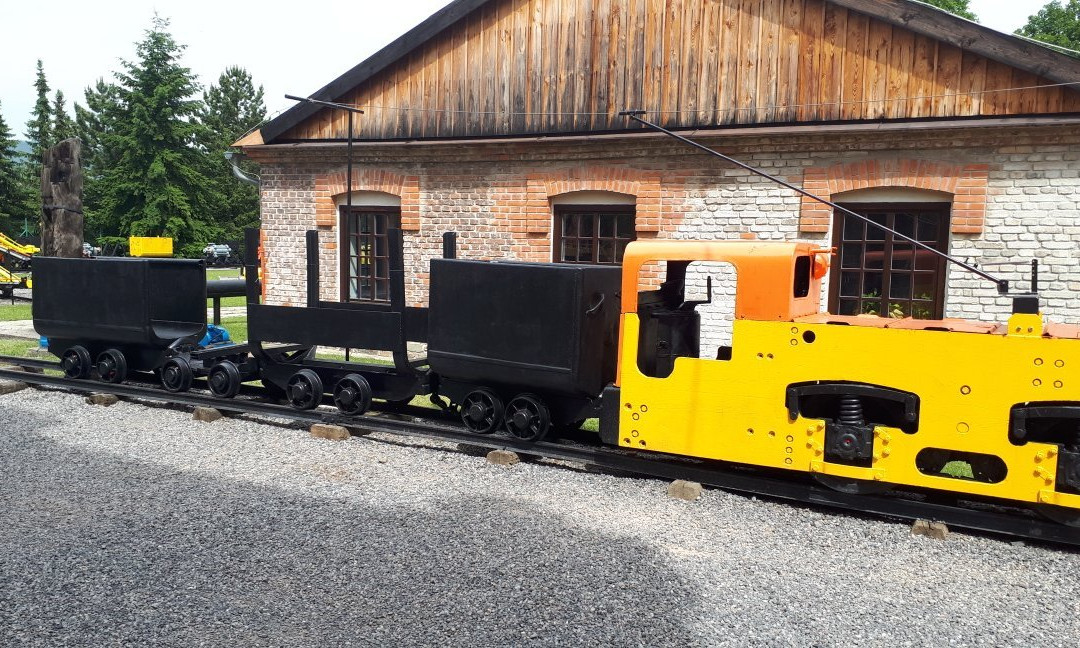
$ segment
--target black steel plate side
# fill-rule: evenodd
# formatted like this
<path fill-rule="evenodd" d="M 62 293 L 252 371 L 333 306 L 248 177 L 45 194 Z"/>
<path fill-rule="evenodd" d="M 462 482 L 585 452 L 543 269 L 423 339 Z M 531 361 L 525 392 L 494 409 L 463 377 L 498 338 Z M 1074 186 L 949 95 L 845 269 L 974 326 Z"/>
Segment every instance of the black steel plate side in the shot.
<path fill-rule="evenodd" d="M 395 350 L 400 344 L 402 317 L 397 312 L 293 307 L 248 304 L 249 339 L 267 342 L 291 343 L 309 346 L 327 346 L 379 350 Z"/>
<path fill-rule="evenodd" d="M 248 400 L 215 398 L 190 392 L 168 393 L 158 389 L 75 380 L 55 376 L 0 369 L 1 378 L 77 391 L 113 393 L 122 396 L 187 405 L 214 407 L 222 411 L 255 414 L 306 423 L 323 422 L 342 425 L 348 428 L 426 438 L 434 438 L 490 448 L 507 448 L 547 458 L 581 462 L 666 479 L 688 479 L 726 490 L 904 520 L 931 519 L 958 528 L 1080 547 L 1080 529 L 1008 513 L 959 507 L 947 504 L 903 499 L 891 496 L 851 495 L 815 486 L 808 482 L 765 475 L 755 471 L 733 470 L 722 464 L 653 453 L 633 453 L 617 448 L 546 442 L 531 444 L 503 437 L 477 436 L 453 426 L 422 420 L 395 420 L 377 416 L 347 417 L 325 410 L 298 411 L 289 407 Z"/>

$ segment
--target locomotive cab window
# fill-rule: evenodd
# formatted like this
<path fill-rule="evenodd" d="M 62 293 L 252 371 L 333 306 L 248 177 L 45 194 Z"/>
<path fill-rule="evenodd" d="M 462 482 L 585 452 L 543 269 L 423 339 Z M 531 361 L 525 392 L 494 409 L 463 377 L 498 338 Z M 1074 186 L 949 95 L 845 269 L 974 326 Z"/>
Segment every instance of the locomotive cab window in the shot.
<path fill-rule="evenodd" d="M 851 216 L 835 214 L 833 245 L 838 251 L 838 272 L 834 270 L 830 283 L 829 311 L 841 315 L 868 314 L 894 318 L 941 319 L 944 311 L 945 263 L 942 258 L 924 249 L 918 248 L 886 231 Z M 897 231 L 942 252 L 948 252 L 948 222 L 950 205 L 935 203 L 912 203 L 895 205 L 854 204 L 845 206 L 875 222 Z"/>
<path fill-rule="evenodd" d="M 633 206 L 627 205 L 597 206 L 591 205 L 557 205 L 555 212 L 555 234 L 553 243 L 554 261 L 566 263 L 609 264 L 621 264 L 626 246 L 635 239 L 635 211 Z"/>
<path fill-rule="evenodd" d="M 350 213 L 342 206 L 341 233 L 341 301 L 386 302 L 390 301 L 389 250 L 388 229 L 400 227 L 400 209 L 384 207 L 353 207 Z"/>
<path fill-rule="evenodd" d="M 659 286 L 656 290 L 642 290 L 638 296 L 639 339 L 638 344 L 638 367 L 646 375 L 663 379 L 672 373 L 677 357 L 730 360 L 732 356 L 732 330 L 734 318 L 734 290 L 736 283 L 735 267 L 729 263 L 706 261 L 666 261 L 666 267 L 655 262 L 642 265 L 639 286 Z"/>
<path fill-rule="evenodd" d="M 794 277 L 793 296 L 796 298 L 803 298 L 808 296 L 811 282 L 811 274 L 813 262 L 811 256 L 803 256 L 796 259 L 794 271 Z"/>

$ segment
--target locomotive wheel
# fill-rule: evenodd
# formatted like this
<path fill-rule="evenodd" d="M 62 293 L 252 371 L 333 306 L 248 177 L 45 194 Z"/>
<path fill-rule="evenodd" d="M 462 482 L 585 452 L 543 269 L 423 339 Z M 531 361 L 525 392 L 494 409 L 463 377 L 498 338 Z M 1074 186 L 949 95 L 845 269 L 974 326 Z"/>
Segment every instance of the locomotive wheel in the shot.
<path fill-rule="evenodd" d="M 66 377 L 73 379 L 83 379 L 89 377 L 92 369 L 94 365 L 88 350 L 82 346 L 76 345 L 66 350 L 63 354 L 60 365 Z"/>
<path fill-rule="evenodd" d="M 321 403 L 324 390 L 323 384 L 318 374 L 309 369 L 301 369 L 289 379 L 286 394 L 287 399 L 294 408 L 303 410 L 316 408 Z"/>
<path fill-rule="evenodd" d="M 371 404 L 372 396 L 372 390 L 368 381 L 361 375 L 353 373 L 345 376 L 334 386 L 333 398 L 335 405 L 343 414 L 352 415 L 360 415 L 367 411 Z"/>
<path fill-rule="evenodd" d="M 207 381 L 210 390 L 213 395 L 220 398 L 233 398 L 239 391 L 241 384 L 241 378 L 239 370 L 234 362 L 226 360 L 214 365 L 210 370 Z"/>
<path fill-rule="evenodd" d="M 517 396 L 508 403 L 505 409 L 505 427 L 512 436 L 523 441 L 537 442 L 543 439 L 550 429 L 550 414 L 548 408 L 539 397 L 529 394 L 523 394 Z"/>
<path fill-rule="evenodd" d="M 96 366 L 100 380 L 104 382 L 117 384 L 121 383 L 125 380 L 127 373 L 127 363 L 123 353 L 116 349 L 107 349 L 98 356 Z"/>
<path fill-rule="evenodd" d="M 160 372 L 160 377 L 163 387 L 168 391 L 173 393 L 186 391 L 190 388 L 193 378 L 193 372 L 188 362 L 183 357 L 174 357 L 165 362 Z"/>
<path fill-rule="evenodd" d="M 891 484 L 880 482 L 854 479 L 830 475 L 818 474 L 814 473 L 813 477 L 818 483 L 838 492 L 857 495 L 868 495 L 879 494 L 887 492 L 893 488 Z"/>
<path fill-rule="evenodd" d="M 498 429 L 503 420 L 504 406 L 500 398 L 493 392 L 487 389 L 478 389 L 467 394 L 460 406 L 460 414 L 465 427 L 470 431 L 477 434 L 489 434 Z"/>

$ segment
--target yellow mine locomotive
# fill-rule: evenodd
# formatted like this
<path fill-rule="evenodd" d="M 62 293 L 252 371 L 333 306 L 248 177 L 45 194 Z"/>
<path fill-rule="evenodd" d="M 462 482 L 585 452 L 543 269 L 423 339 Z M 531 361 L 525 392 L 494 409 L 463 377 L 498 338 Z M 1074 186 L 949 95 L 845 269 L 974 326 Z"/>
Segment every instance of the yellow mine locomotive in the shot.
<path fill-rule="evenodd" d="M 647 241 L 628 245 L 623 262 L 622 307 L 617 388 L 609 389 L 606 403 L 602 432 L 608 441 L 625 447 L 812 474 L 818 481 L 844 492 L 880 492 L 897 485 L 943 490 L 1025 503 L 1061 522 L 1076 524 L 1080 517 L 1080 383 L 1070 376 L 1080 364 L 1080 328 L 1044 323 L 1031 297 L 1017 298 L 1017 311 L 1004 326 L 963 320 L 918 320 L 824 314 L 820 309 L 821 282 L 831 251 L 800 242 L 715 242 Z M 737 276 L 731 344 L 718 349 L 715 357 L 698 349 L 696 302 L 686 300 L 687 267 L 697 262 L 731 264 Z M 643 290 L 642 268 L 657 261 L 667 265 L 666 278 L 658 290 Z M 884 351 L 901 362 L 885 362 Z"/>

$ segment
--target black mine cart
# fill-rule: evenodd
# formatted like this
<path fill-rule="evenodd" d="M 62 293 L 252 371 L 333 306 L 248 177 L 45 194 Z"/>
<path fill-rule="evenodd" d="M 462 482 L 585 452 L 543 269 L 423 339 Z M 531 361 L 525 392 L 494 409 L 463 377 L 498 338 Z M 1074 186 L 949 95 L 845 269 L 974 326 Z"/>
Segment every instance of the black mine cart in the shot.
<path fill-rule="evenodd" d="M 596 405 L 603 388 L 615 379 L 621 274 L 619 268 L 607 266 L 433 259 L 431 263 L 428 362 L 439 378 L 438 392 L 460 406 L 462 421 L 475 433 L 489 433 L 503 427 L 513 435 L 532 441 L 543 437 L 552 425 L 573 425 L 597 414 Z"/>
<path fill-rule="evenodd" d="M 206 332 L 206 293 L 205 268 L 201 261 L 158 259 L 99 258 L 95 259 L 36 257 L 33 261 L 34 284 L 33 315 L 35 330 L 49 339 L 49 351 L 61 358 L 65 372 L 74 377 L 87 377 L 96 368 L 102 381 L 121 382 L 129 371 L 148 371 L 159 369 L 176 345 L 197 343 Z"/>

